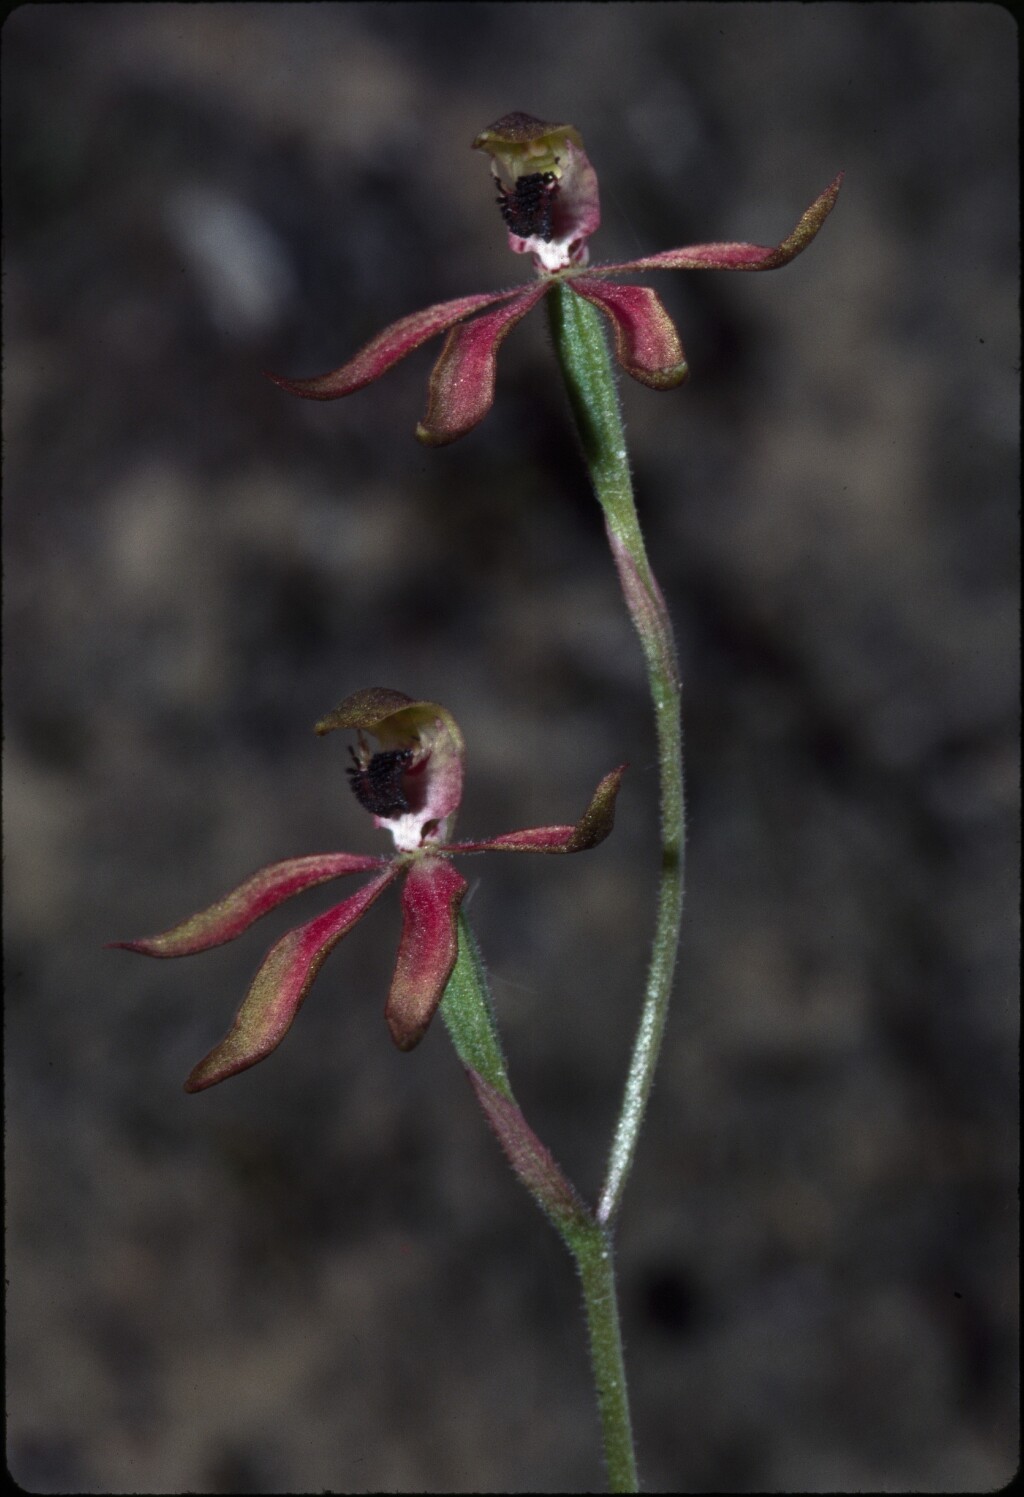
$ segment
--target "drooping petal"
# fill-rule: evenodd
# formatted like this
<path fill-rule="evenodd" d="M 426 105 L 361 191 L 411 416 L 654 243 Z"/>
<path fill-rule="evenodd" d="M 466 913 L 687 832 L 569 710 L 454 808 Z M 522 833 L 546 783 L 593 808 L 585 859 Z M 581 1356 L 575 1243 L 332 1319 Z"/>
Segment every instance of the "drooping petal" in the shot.
<path fill-rule="evenodd" d="M 613 327 L 616 353 L 619 363 L 633 378 L 654 389 L 667 389 L 679 385 L 687 378 L 688 368 L 675 325 L 655 291 L 650 287 L 599 281 L 588 277 L 577 277 L 567 283 L 574 292 L 595 305 L 607 316 Z"/>
<path fill-rule="evenodd" d="M 506 335 L 533 307 L 550 288 L 550 283 L 540 282 L 523 289 L 510 304 L 451 330 L 430 378 L 427 411 L 415 433 L 419 440 L 430 447 L 445 445 L 464 435 L 483 419 L 493 404 L 497 350 Z"/>
<path fill-rule="evenodd" d="M 256 1064 L 274 1050 L 284 1038 L 326 957 L 398 874 L 398 868 L 392 867 L 341 904 L 283 936 L 271 949 L 258 972 L 228 1034 L 193 1070 L 184 1085 L 187 1092 L 197 1092 Z"/>
<path fill-rule="evenodd" d="M 458 947 L 457 914 L 468 884 L 453 866 L 444 859 L 429 856 L 411 865 L 402 893 L 403 927 L 395 971 L 384 1015 L 395 1044 L 400 1050 L 409 1050 L 420 1042 L 441 1000 L 456 961 Z"/>
<path fill-rule="evenodd" d="M 434 305 L 400 319 L 383 330 L 347 363 L 321 376 L 303 380 L 294 380 L 266 371 L 267 377 L 282 388 L 301 397 L 322 400 L 336 399 L 354 392 L 378 378 L 394 365 L 429 339 L 445 331 L 464 318 L 485 307 L 518 296 L 519 287 L 509 291 L 477 294 Z"/>
<path fill-rule="evenodd" d="M 613 828 L 616 797 L 627 765 L 621 765 L 601 780 L 587 809 L 575 826 L 552 826 L 521 830 L 483 841 L 447 844 L 443 851 L 450 853 L 466 853 L 496 850 L 518 852 L 573 853 L 590 849 L 604 840 Z"/>
<path fill-rule="evenodd" d="M 627 262 L 590 267 L 586 275 L 608 275 L 654 269 L 707 269 L 753 271 L 769 270 L 786 264 L 805 249 L 818 233 L 835 203 L 844 176 L 841 172 L 829 186 L 804 213 L 790 235 L 775 247 L 743 243 L 723 243 L 703 244 L 665 251 Z"/>
<path fill-rule="evenodd" d="M 159 935 L 134 941 L 112 942 L 110 946 L 156 957 L 178 957 L 201 952 L 235 939 L 253 923 L 293 895 L 343 875 L 379 869 L 386 860 L 377 857 L 336 853 L 305 856 L 272 864 L 260 870 L 218 902 Z"/>
<path fill-rule="evenodd" d="M 450 713 L 437 703 L 414 701 L 402 693 L 374 687 L 354 693 L 315 726 L 320 735 L 341 728 L 368 732 L 377 738 L 383 751 L 412 750 L 411 762 L 399 781 L 408 807 L 398 815 L 374 815 L 375 824 L 390 831 L 399 850 L 413 850 L 426 841 L 441 842 L 450 835 L 461 799 L 465 748 L 460 728 Z"/>

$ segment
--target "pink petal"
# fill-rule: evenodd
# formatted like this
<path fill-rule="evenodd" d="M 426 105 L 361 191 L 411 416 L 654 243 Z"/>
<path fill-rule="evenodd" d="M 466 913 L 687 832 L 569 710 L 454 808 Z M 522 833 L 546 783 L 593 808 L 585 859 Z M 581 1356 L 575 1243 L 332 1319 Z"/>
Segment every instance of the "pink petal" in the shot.
<path fill-rule="evenodd" d="M 386 860 L 376 857 L 336 853 L 301 857 L 268 865 L 218 902 L 159 935 L 134 941 L 112 942 L 110 946 L 164 958 L 194 954 L 235 939 L 253 923 L 285 900 L 302 891 L 343 875 L 380 868 Z"/>
<path fill-rule="evenodd" d="M 271 949 L 258 972 L 228 1034 L 194 1069 L 184 1085 L 187 1092 L 200 1091 L 259 1062 L 275 1049 L 287 1033 L 309 989 L 330 951 L 361 917 L 398 874 L 393 867 L 341 904 L 283 936 Z"/>
<path fill-rule="evenodd" d="M 721 243 L 697 245 L 663 252 L 628 262 L 588 268 L 588 275 L 604 275 L 652 269 L 709 269 L 755 271 L 772 269 L 786 264 L 805 249 L 817 234 L 834 205 L 843 179 L 842 172 L 804 213 L 791 234 L 775 248 L 745 243 Z"/>
<path fill-rule="evenodd" d="M 468 884 L 447 860 L 429 856 L 411 864 L 403 891 L 403 927 L 394 977 L 384 1013 L 395 1045 L 403 1051 L 413 1048 L 422 1038 L 443 995 L 457 958 L 457 913 Z"/>
<path fill-rule="evenodd" d="M 268 371 L 264 371 L 271 380 L 282 388 L 300 397 L 323 400 L 336 399 L 354 392 L 381 376 L 396 363 L 432 337 L 441 333 L 463 318 L 484 307 L 520 295 L 519 287 L 507 292 L 477 294 L 434 305 L 400 319 L 381 332 L 347 363 L 324 375 L 304 380 L 291 380 Z"/>
<path fill-rule="evenodd" d="M 443 850 L 449 853 L 465 853 L 495 850 L 520 852 L 573 853 L 592 848 L 604 840 L 612 830 L 616 798 L 626 765 L 622 765 L 604 777 L 597 788 L 588 808 L 575 826 L 553 826 L 522 830 L 480 842 L 448 844 Z"/>
<path fill-rule="evenodd" d="M 665 389 L 680 385 L 688 376 L 688 368 L 676 328 L 653 288 L 600 281 L 578 276 L 568 282 L 572 290 L 598 307 L 609 319 L 613 326 L 617 359 L 623 368 L 634 378 L 651 388 Z"/>
<path fill-rule="evenodd" d="M 498 348 L 506 335 L 533 307 L 550 288 L 551 282 L 539 282 L 521 290 L 511 304 L 451 330 L 430 378 L 427 413 L 415 432 L 420 441 L 429 446 L 445 445 L 468 432 L 487 414 L 494 400 L 495 367 Z"/>

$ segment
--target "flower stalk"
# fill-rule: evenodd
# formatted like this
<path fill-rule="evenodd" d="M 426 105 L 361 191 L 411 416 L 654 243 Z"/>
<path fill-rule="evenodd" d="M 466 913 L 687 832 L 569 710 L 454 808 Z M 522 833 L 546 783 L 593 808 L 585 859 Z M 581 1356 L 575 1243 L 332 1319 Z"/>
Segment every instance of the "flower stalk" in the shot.
<path fill-rule="evenodd" d="M 526 1120 L 513 1096 L 496 1028 L 483 964 L 465 916 L 460 914 L 458 957 L 439 1010 L 480 1104 L 515 1173 L 556 1228 L 576 1262 L 583 1295 L 609 1488 L 612 1493 L 630 1493 L 639 1491 L 618 1311 L 610 1230 L 586 1204 Z"/>
<path fill-rule="evenodd" d="M 619 1206 L 634 1157 L 658 1059 L 673 984 L 682 913 L 685 839 L 685 818 L 681 724 L 681 686 L 673 633 L 665 601 L 649 564 L 636 511 L 615 377 L 599 312 L 585 300 L 556 285 L 548 299 L 551 328 L 590 478 L 605 515 L 606 529 L 628 609 L 644 653 L 655 718 L 660 785 L 661 863 L 655 933 L 642 1009 L 597 1214 L 600 1223 L 610 1223 Z"/>

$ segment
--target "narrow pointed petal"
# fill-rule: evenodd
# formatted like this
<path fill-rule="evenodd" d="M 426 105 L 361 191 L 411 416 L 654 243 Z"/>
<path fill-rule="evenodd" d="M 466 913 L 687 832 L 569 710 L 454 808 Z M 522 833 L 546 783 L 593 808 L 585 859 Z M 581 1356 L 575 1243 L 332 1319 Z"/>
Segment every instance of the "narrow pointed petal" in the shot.
<path fill-rule="evenodd" d="M 402 1051 L 412 1049 L 422 1038 L 440 1002 L 456 962 L 458 946 L 457 921 L 459 908 L 468 884 L 446 860 L 430 857 L 411 865 L 403 890 L 403 927 L 396 966 L 385 1014 L 394 1043 Z"/>
<path fill-rule="evenodd" d="M 284 1038 L 326 957 L 397 875 L 393 867 L 333 909 L 288 933 L 270 949 L 227 1035 L 193 1070 L 185 1084 L 185 1091 L 198 1092 L 258 1063 L 275 1049 Z"/>
<path fill-rule="evenodd" d="M 551 1153 L 528 1124 L 517 1103 L 500 1092 L 472 1067 L 466 1067 L 467 1074 L 482 1109 L 517 1177 L 560 1230 L 585 1227 L 593 1222 L 592 1214 Z"/>
<path fill-rule="evenodd" d="M 264 370 L 273 382 L 293 394 L 309 399 L 330 400 L 350 394 L 375 380 L 426 341 L 450 328 L 463 318 L 485 307 L 518 295 L 519 287 L 510 291 L 477 294 L 434 305 L 400 319 L 382 331 L 348 362 L 327 374 L 304 380 L 292 380 Z"/>
<path fill-rule="evenodd" d="M 675 325 L 655 291 L 651 287 L 605 282 L 579 276 L 567 282 L 573 291 L 599 308 L 608 318 L 613 328 L 616 354 L 621 367 L 636 380 L 654 389 L 668 389 L 681 384 L 687 377 L 689 371 Z"/>
<path fill-rule="evenodd" d="M 176 957 L 194 954 L 233 940 L 257 920 L 293 895 L 343 875 L 379 869 L 387 860 L 376 857 L 337 853 L 305 856 L 276 863 L 263 868 L 218 902 L 159 935 L 134 941 L 112 942 L 110 946 L 156 957 Z"/>
<path fill-rule="evenodd" d="M 523 289 L 510 304 L 451 330 L 430 378 L 427 411 L 416 432 L 417 438 L 427 446 L 445 445 L 464 435 L 483 419 L 493 404 L 497 350 L 505 336 L 536 304 L 550 288 L 550 282 L 540 282 Z"/>
<path fill-rule="evenodd" d="M 613 828 L 616 797 L 627 766 L 622 765 L 604 777 L 598 786 L 588 808 L 575 826 L 553 826 L 523 830 L 506 834 L 486 841 L 449 844 L 443 850 L 449 853 L 464 853 L 490 851 L 561 853 L 574 853 L 592 848 L 604 840 Z"/>
<path fill-rule="evenodd" d="M 817 234 L 834 206 L 843 178 L 842 172 L 804 213 L 790 235 L 775 247 L 743 243 L 725 243 L 705 244 L 670 250 L 627 262 L 591 267 L 586 275 L 606 275 L 654 269 L 706 269 L 756 271 L 773 269 L 786 264 L 807 247 Z"/>

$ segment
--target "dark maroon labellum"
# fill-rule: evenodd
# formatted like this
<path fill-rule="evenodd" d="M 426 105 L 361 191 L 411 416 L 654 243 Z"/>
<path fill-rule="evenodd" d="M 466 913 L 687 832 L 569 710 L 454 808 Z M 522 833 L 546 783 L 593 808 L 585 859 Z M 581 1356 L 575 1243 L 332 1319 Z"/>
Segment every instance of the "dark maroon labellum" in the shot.
<path fill-rule="evenodd" d="M 353 792 L 363 808 L 373 815 L 384 818 L 390 818 L 406 813 L 410 807 L 400 782 L 414 755 L 411 749 L 381 751 L 366 760 L 350 748 L 353 764 L 347 771 Z"/>
<path fill-rule="evenodd" d="M 504 221 L 510 232 L 522 238 L 538 237 L 549 243 L 552 237 L 552 218 L 554 197 L 558 190 L 556 177 L 553 172 L 530 174 L 519 178 L 511 191 L 498 181 L 499 195 L 497 201 Z"/>

